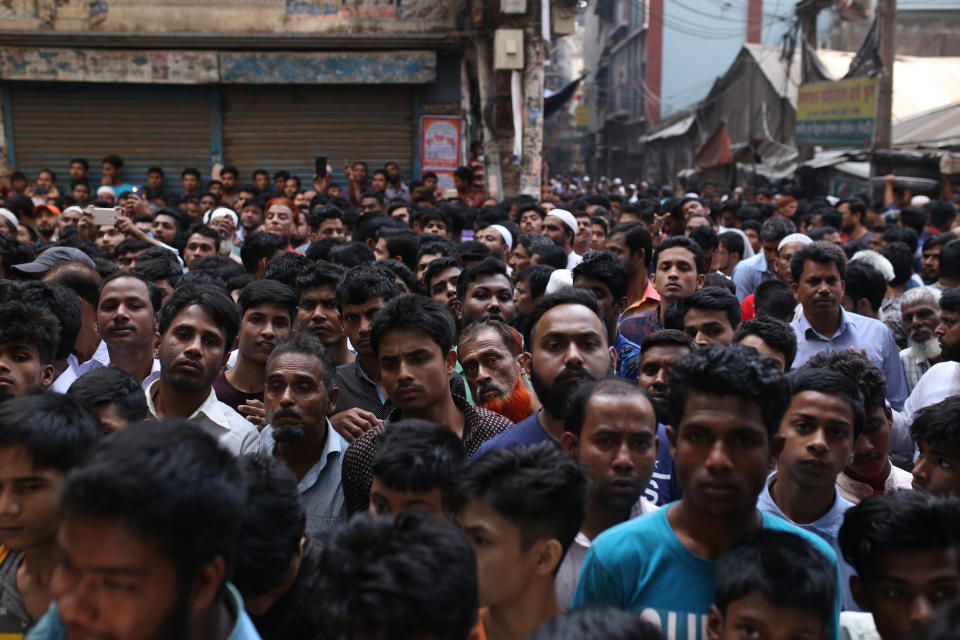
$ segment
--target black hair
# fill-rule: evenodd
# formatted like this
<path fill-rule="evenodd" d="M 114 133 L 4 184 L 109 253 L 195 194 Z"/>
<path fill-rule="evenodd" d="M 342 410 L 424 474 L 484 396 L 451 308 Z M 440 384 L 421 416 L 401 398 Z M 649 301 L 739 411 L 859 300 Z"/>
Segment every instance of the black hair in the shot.
<path fill-rule="evenodd" d="M 417 258 L 419 245 L 418 236 L 411 231 L 395 229 L 382 228 L 378 234 L 379 238 L 384 239 L 389 257 L 399 256 L 401 261 L 408 266 L 417 264 Z"/>
<path fill-rule="evenodd" d="M 0 234 L 0 263 L 5 271 L 9 273 L 11 268 L 15 265 L 28 263 L 33 260 L 35 253 L 32 247 L 17 241 L 16 237 L 4 234 Z"/>
<path fill-rule="evenodd" d="M 635 254 L 642 250 L 644 255 L 644 262 L 649 263 L 653 250 L 652 239 L 651 235 L 645 226 L 639 223 L 619 223 L 612 228 L 609 235 L 623 231 L 627 232 L 624 238 L 625 243 L 629 248 L 631 253 Z"/>
<path fill-rule="evenodd" d="M 958 215 L 955 206 L 950 201 L 937 201 L 931 204 L 930 211 L 930 222 L 933 227 L 946 232 L 950 231 L 951 225 Z"/>
<path fill-rule="evenodd" d="M 606 327 L 606 320 L 601 306 L 595 295 L 588 291 L 571 287 L 563 287 L 557 291 L 542 298 L 536 305 L 527 318 L 523 333 L 526 346 L 531 350 L 533 344 L 534 330 L 543 315 L 555 307 L 563 305 L 582 305 L 594 313 L 598 319 L 602 327 Z M 606 339 L 606 329 L 601 333 Z"/>
<path fill-rule="evenodd" d="M 78 336 L 82 326 L 81 319 L 81 306 L 75 294 L 70 290 L 62 285 L 53 282 L 37 281 L 22 282 L 18 295 L 21 299 L 33 306 L 41 307 L 57 318 L 59 330 L 59 336 L 56 342 L 56 350 L 52 361 L 59 361 L 66 360 L 72 353 Z"/>
<path fill-rule="evenodd" d="M 899 215 L 900 223 L 906 228 L 910 228 L 916 233 L 918 238 L 923 231 L 927 223 L 929 216 L 928 212 L 922 208 L 906 208 L 901 210 Z"/>
<path fill-rule="evenodd" d="M 342 221 L 345 215 L 341 209 L 333 205 L 321 205 L 313 208 L 307 215 L 307 220 L 310 227 L 313 232 L 317 232 L 324 221 L 333 219 Z"/>
<path fill-rule="evenodd" d="M 891 285 L 898 286 L 904 285 L 911 277 L 913 273 L 913 263 L 915 252 L 915 246 L 913 250 L 904 242 L 896 241 L 888 244 L 880 249 L 879 253 L 889 261 L 893 267 L 894 271 L 894 278 L 890 282 Z M 847 285 L 849 288 L 849 280 Z"/>
<path fill-rule="evenodd" d="M 533 300 L 540 298 L 544 295 L 552 273 L 557 270 L 555 267 L 544 264 L 534 264 L 523 269 L 516 278 L 516 282 L 527 281 L 529 293 Z"/>
<path fill-rule="evenodd" d="M 960 237 L 946 243 L 943 247 L 939 260 L 939 273 L 941 278 L 949 278 L 953 279 L 960 278 Z"/>
<path fill-rule="evenodd" d="M 265 303 L 272 303 L 283 307 L 288 313 L 292 324 L 295 320 L 298 299 L 296 292 L 290 287 L 278 281 L 267 279 L 253 281 L 242 288 L 237 300 L 237 304 L 241 319 L 246 311 Z"/>
<path fill-rule="evenodd" d="M 702 250 L 714 250 L 718 247 L 719 243 L 718 237 L 716 231 L 709 225 L 701 225 L 694 228 L 690 233 L 688 237 L 699 245 Z M 700 216 L 709 220 L 709 216 Z"/>
<path fill-rule="evenodd" d="M 223 558 L 229 576 L 242 518 L 245 495 L 243 480 L 234 456 L 220 445 L 215 438 L 192 422 L 176 419 L 132 425 L 103 438 L 83 463 L 68 475 L 62 494 L 61 511 L 66 520 L 73 517 L 118 520 L 169 559 L 176 569 L 180 589 L 189 589 L 201 568 L 216 558 Z"/>
<path fill-rule="evenodd" d="M 155 245 L 136 237 L 128 237 L 118 245 L 114 252 L 118 256 L 131 252 L 137 252 L 145 250 Z"/>
<path fill-rule="evenodd" d="M 89 170 L 89 163 L 87 159 L 78 157 L 70 160 L 70 165 L 75 164 L 79 164 L 83 166 L 85 170 Z"/>
<path fill-rule="evenodd" d="M 882 232 L 882 237 L 883 241 L 888 244 L 899 242 L 906 244 L 911 252 L 915 253 L 919 242 L 919 237 L 916 231 L 908 226 L 890 226 Z"/>
<path fill-rule="evenodd" d="M 736 253 L 742 259 L 745 252 L 745 244 L 743 236 L 741 234 L 731 231 L 727 231 L 719 234 L 718 239 L 719 244 L 723 245 L 728 253 Z"/>
<path fill-rule="evenodd" d="M 196 286 L 200 285 L 213 287 L 227 294 L 226 281 L 213 271 L 201 270 L 194 269 L 183 275 L 177 285 L 177 289 L 187 286 Z"/>
<path fill-rule="evenodd" d="M 105 286 L 112 281 L 122 278 L 130 278 L 135 279 L 143 283 L 146 289 L 148 299 L 151 304 L 154 315 L 160 310 L 162 303 L 162 295 L 159 289 L 153 282 L 140 272 L 118 270 L 103 279 L 99 287 L 98 301 Z"/>
<path fill-rule="evenodd" d="M 754 302 L 755 314 L 758 319 L 767 316 L 786 322 L 792 319 L 797 303 L 796 298 L 789 283 L 776 279 L 772 279 L 760 283 L 755 292 Z"/>
<path fill-rule="evenodd" d="M 537 264 L 550 266 L 556 269 L 566 269 L 568 262 L 568 257 L 563 248 L 549 241 L 535 244 L 528 249 L 530 257 L 537 256 Z"/>
<path fill-rule="evenodd" d="M 308 245 L 305 255 L 311 262 L 319 263 L 321 262 L 330 264 L 329 259 L 331 251 L 336 247 L 345 243 L 342 238 L 334 237 L 326 237 L 313 241 Z"/>
<path fill-rule="evenodd" d="M 835 264 L 839 273 L 840 279 L 844 281 L 847 265 L 847 259 L 842 249 L 835 244 L 820 241 L 807 244 L 799 248 L 792 256 L 790 264 L 792 283 L 799 284 L 806 262 L 813 262 L 819 264 Z"/>
<path fill-rule="evenodd" d="M 772 358 L 760 355 L 753 349 L 739 344 L 725 345 L 709 345 L 699 349 L 673 363 L 670 369 L 670 412 L 677 424 L 681 423 L 689 396 L 693 393 L 736 396 L 755 403 L 761 411 L 770 439 L 778 430 L 780 422 L 789 404 L 791 396 L 789 381 Z"/>
<path fill-rule="evenodd" d="M 201 179 L 201 174 L 198 169 L 192 167 L 188 167 L 183 169 L 181 173 L 181 177 L 184 177 L 188 175 L 191 175 L 195 177 L 199 180 Z"/>
<path fill-rule="evenodd" d="M 574 280 L 581 276 L 601 282 L 608 287 L 615 301 L 625 298 L 629 287 L 629 277 L 624 263 L 608 251 L 589 251 L 580 263 L 572 270 L 572 276 Z"/>
<path fill-rule="evenodd" d="M 101 276 L 94 270 L 85 265 L 76 263 L 68 263 L 55 268 L 48 272 L 51 277 L 47 281 L 64 287 L 82 299 L 90 303 L 94 308 L 98 305 L 101 282 Z"/>
<path fill-rule="evenodd" d="M 220 175 L 222 176 L 225 174 L 230 174 L 236 177 L 239 176 L 239 169 L 235 166 L 229 165 L 221 168 Z"/>
<path fill-rule="evenodd" d="M 646 389 L 619 377 L 609 377 L 596 381 L 588 381 L 581 384 L 576 387 L 566 406 L 564 422 L 564 430 L 580 437 L 586 414 L 587 406 L 592 398 L 596 396 L 624 396 L 628 397 L 637 396 L 644 397 L 651 406 L 651 414 L 653 422 L 653 432 L 656 433 L 657 424 L 653 406 Z"/>
<path fill-rule="evenodd" d="M 364 242 L 353 241 L 339 244 L 331 249 L 329 255 L 329 260 L 344 267 L 349 268 L 370 264 L 374 262 L 375 257 L 371 248 Z"/>
<path fill-rule="evenodd" d="M 381 640 L 403 640 L 409 638 L 432 638 L 438 640 L 461 640 L 468 636 L 476 621 L 478 606 L 476 560 L 470 544 L 459 530 L 447 522 L 413 511 L 394 517 L 375 517 L 368 514 L 358 514 L 331 535 L 322 552 L 318 569 L 320 588 L 316 600 L 328 637 L 347 638 L 375 637 Z"/>
<path fill-rule="evenodd" d="M 215 251 L 219 251 L 221 242 L 219 233 L 215 230 L 201 223 L 198 223 L 191 226 L 187 231 L 185 235 L 185 240 L 189 240 L 192 235 L 200 235 L 214 241 Z"/>
<path fill-rule="evenodd" d="M 846 286 L 845 293 L 855 303 L 861 299 L 866 299 L 874 313 L 878 313 L 882 302 L 886 296 L 887 284 L 883 275 L 871 265 L 860 261 L 853 261 L 847 267 L 845 277 Z"/>
<path fill-rule="evenodd" d="M 327 393 L 336 386 L 336 364 L 333 356 L 313 333 L 306 331 L 298 331 L 292 333 L 274 348 L 267 360 L 265 368 L 268 372 L 272 363 L 280 355 L 291 353 L 313 356 L 322 362 L 323 369 L 323 382 Z"/>
<path fill-rule="evenodd" d="M 698 275 L 704 273 L 707 267 L 701 247 L 695 242 L 689 238 L 684 236 L 673 236 L 661 242 L 654 255 L 653 264 L 655 269 L 663 252 L 669 249 L 678 248 L 682 248 L 687 250 L 693 254 L 697 273 Z"/>
<path fill-rule="evenodd" d="M 458 252 L 455 244 L 447 240 L 445 240 L 431 234 L 420 234 L 419 239 L 420 239 L 417 256 L 419 262 L 419 258 L 424 255 L 438 255 L 442 257 L 457 256 Z"/>
<path fill-rule="evenodd" d="M 386 278 L 381 271 L 369 265 L 362 265 L 350 269 L 345 272 L 336 290 L 337 304 L 341 308 L 346 305 L 362 305 L 372 298 L 381 298 L 385 303 L 401 295 L 402 291 L 394 279 Z"/>
<path fill-rule="evenodd" d="M 797 341 L 796 334 L 790 325 L 772 316 L 762 316 L 742 322 L 734 334 L 733 343 L 739 343 L 746 337 L 753 335 L 758 337 L 772 349 L 784 355 L 785 362 L 785 370 L 790 370 L 796 356 L 797 348 Z"/>
<path fill-rule="evenodd" d="M 487 504 L 501 517 L 511 522 L 520 530 L 521 548 L 528 549 L 539 540 L 554 539 L 559 541 L 564 552 L 570 547 L 585 518 L 588 487 L 587 481 L 575 460 L 551 443 L 541 443 L 531 446 L 520 446 L 493 449 L 467 467 L 455 481 L 449 494 L 450 512 L 459 512 L 469 500 L 476 500 Z"/>
<path fill-rule="evenodd" d="M 836 397 L 840 399 L 850 406 L 853 416 L 853 437 L 854 441 L 862 433 L 864 426 L 864 398 L 854 380 L 842 373 L 829 369 L 808 367 L 804 366 L 789 372 L 788 377 L 790 383 L 791 397 L 807 391 L 811 391 Z"/>
<path fill-rule="evenodd" d="M 105 157 L 101 160 L 101 164 L 111 164 L 114 168 L 118 170 L 122 168 L 124 164 L 122 159 L 117 155 L 113 154 Z"/>
<path fill-rule="evenodd" d="M 462 242 L 457 246 L 458 254 L 463 262 L 479 261 L 492 255 L 490 248 L 485 244 L 475 240 Z"/>
<path fill-rule="evenodd" d="M 676 301 L 675 305 L 678 309 L 681 325 L 686 314 L 690 309 L 699 309 L 723 311 L 729 321 L 731 328 L 735 331 L 740 324 L 741 316 L 741 307 L 738 298 L 726 289 L 712 286 L 708 286 L 698 290 Z"/>
<path fill-rule="evenodd" d="M 256 271 L 258 262 L 265 258 L 269 260 L 279 251 L 283 251 L 287 245 L 286 241 L 282 236 L 261 232 L 256 232 L 245 238 L 244 244 L 241 250 L 241 260 L 243 265 L 247 272 L 252 273 Z"/>
<path fill-rule="evenodd" d="M 671 329 L 661 329 L 651 333 L 644 338 L 641 344 L 641 356 L 647 350 L 656 347 L 683 347 L 688 348 L 691 352 L 697 349 L 697 345 L 692 338 L 682 331 Z"/>
<path fill-rule="evenodd" d="M 955 287 L 953 288 L 944 289 L 940 297 L 939 304 L 941 311 L 960 313 L 960 287 Z"/>
<path fill-rule="evenodd" d="M 864 581 L 870 581 L 881 571 L 878 561 L 880 554 L 901 554 L 929 550 L 955 548 L 960 540 L 960 499 L 953 497 L 939 497 L 925 491 L 903 490 L 872 495 L 846 511 L 838 537 L 839 547 L 844 558 Z"/>
<path fill-rule="evenodd" d="M 944 445 L 952 447 L 960 447 L 960 422 L 957 421 L 957 417 L 960 413 L 960 396 L 951 396 L 937 403 L 924 407 L 914 416 L 910 431 L 913 441 L 929 444 Z"/>
<path fill-rule="evenodd" d="M 21 446 L 32 460 L 35 469 L 53 469 L 65 473 L 80 463 L 91 448 L 95 445 L 102 435 L 99 421 L 95 414 L 74 397 L 53 393 L 44 393 L 12 398 L 0 404 L 0 446 Z"/>
<path fill-rule="evenodd" d="M 817 353 L 807 361 L 803 368 L 828 369 L 848 377 L 862 393 L 865 412 L 871 412 L 885 408 L 886 380 L 883 371 L 876 365 L 860 354 L 845 350 L 830 350 Z"/>
<path fill-rule="evenodd" d="M 421 280 L 421 288 L 424 295 L 430 296 L 429 289 L 433 279 L 443 271 L 450 268 L 458 268 L 463 269 L 463 265 L 458 256 L 454 255 L 437 258 L 431 261 L 424 270 Z"/>
<path fill-rule="evenodd" d="M 248 275 L 243 266 L 225 255 L 219 254 L 211 254 L 198 259 L 191 268 L 191 273 L 200 271 L 204 271 L 216 276 L 225 282 L 231 278 L 242 275 Z"/>
<path fill-rule="evenodd" d="M 305 271 L 312 263 L 303 255 L 293 252 L 285 251 L 269 260 L 264 271 L 263 279 L 271 279 L 276 280 L 294 289 L 298 275 Z"/>
<path fill-rule="evenodd" d="M 240 315 L 236 306 L 231 298 L 220 288 L 204 284 L 193 284 L 187 283 L 177 287 L 162 307 L 159 314 L 159 328 L 161 335 L 165 335 L 177 315 L 185 308 L 196 305 L 201 307 L 213 319 L 215 324 L 224 332 L 224 343 L 223 347 L 225 355 L 231 350 L 238 334 L 240 323 Z"/>
<path fill-rule="evenodd" d="M 142 261 L 138 261 L 137 265 L 127 272 L 139 275 L 143 277 L 152 283 L 160 280 L 164 280 L 169 284 L 174 287 L 176 286 L 183 274 L 182 269 L 175 259 L 171 259 L 162 258 Z M 172 253 L 166 250 L 162 250 L 171 253 L 172 258 Z"/>
<path fill-rule="evenodd" d="M 775 607 L 801 611 L 824 630 L 833 618 L 837 591 L 835 568 L 827 557 L 807 540 L 792 532 L 769 529 L 760 529 L 741 536 L 716 559 L 715 604 L 725 616 L 730 605 L 752 594 L 758 594 Z"/>
<path fill-rule="evenodd" d="M 325 262 L 311 265 L 307 270 L 299 275 L 296 281 L 296 292 L 298 296 L 302 295 L 305 289 L 316 287 L 322 287 L 326 286 L 333 287 L 335 291 L 347 271 L 342 266 Z"/>
<path fill-rule="evenodd" d="M 375 353 L 379 353 L 379 344 L 388 332 L 398 330 L 406 330 L 424 333 L 439 347 L 442 356 L 446 357 L 453 346 L 456 333 L 456 329 L 453 317 L 446 308 L 430 298 L 415 294 L 404 294 L 394 298 L 375 316 L 370 338 L 371 347 Z"/>
<path fill-rule="evenodd" d="M 405 289 L 404 293 L 418 293 L 420 289 L 416 276 L 410 268 L 402 262 L 394 259 L 387 259 L 374 262 L 373 267 L 383 272 L 388 277 L 398 279 L 402 282 Z"/>
<path fill-rule="evenodd" d="M 270 455 L 249 454 L 239 457 L 239 464 L 245 478 L 246 495 L 241 532 L 237 546 L 234 572 L 231 581 L 245 598 L 252 598 L 266 593 L 280 585 L 288 573 L 292 560 L 300 551 L 300 544 L 305 530 L 306 516 L 301 503 L 296 479 L 291 471 Z"/>
<path fill-rule="evenodd" d="M 796 233 L 796 228 L 793 222 L 786 218 L 778 216 L 767 219 L 762 225 L 759 233 L 761 242 L 775 242 L 779 243 L 782 239 L 791 234 Z M 745 206 L 741 211 L 746 208 Z"/>
<path fill-rule="evenodd" d="M 535 631 L 526 636 L 526 640 L 662 640 L 663 636 L 655 625 L 632 613 L 613 608 L 587 607 L 560 614 L 543 622 Z"/>
<path fill-rule="evenodd" d="M 465 297 L 469 285 L 484 277 L 500 275 L 504 277 L 510 285 L 512 290 L 513 285 L 508 274 L 506 265 L 499 259 L 492 257 L 487 257 L 480 261 L 465 268 L 461 273 L 458 279 L 456 296 L 458 300 L 463 301 Z"/>
<path fill-rule="evenodd" d="M 372 464 L 372 474 L 388 487 L 395 490 L 411 492 L 424 492 L 436 489 L 444 490 L 464 468 L 466 460 L 462 442 L 456 434 L 448 428 L 426 420 L 406 419 L 390 424 L 385 431 Z"/>
<path fill-rule="evenodd" d="M 148 408 L 143 390 L 139 381 L 133 376 L 112 365 L 94 368 L 77 378 L 71 385 L 67 394 L 76 398 L 93 411 L 101 404 L 111 404 L 125 421 L 131 424 L 146 420 L 148 416 Z"/>

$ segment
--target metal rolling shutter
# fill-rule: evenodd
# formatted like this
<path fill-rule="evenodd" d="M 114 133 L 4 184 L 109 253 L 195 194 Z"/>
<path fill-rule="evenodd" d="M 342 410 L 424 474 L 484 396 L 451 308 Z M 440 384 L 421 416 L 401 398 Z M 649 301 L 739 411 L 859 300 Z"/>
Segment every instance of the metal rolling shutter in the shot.
<path fill-rule="evenodd" d="M 124 159 L 124 180 L 134 184 L 143 184 L 148 166 L 160 165 L 166 173 L 168 190 L 179 187 L 179 174 L 184 167 L 196 167 L 205 175 L 209 175 L 211 154 L 211 121 L 207 86 L 161 86 L 134 84 L 17 83 L 10 85 L 13 138 L 17 167 L 32 178 L 40 168 L 49 167 L 58 174 L 58 182 L 65 187 L 69 162 L 75 156 L 89 159 L 91 179 L 99 179 L 100 159 L 115 153 Z"/>
<path fill-rule="evenodd" d="M 349 85 L 327 86 L 224 86 L 222 96 L 225 163 L 238 166 L 242 182 L 250 181 L 253 170 L 263 168 L 271 172 L 284 169 L 300 177 L 306 188 L 312 176 L 315 154 L 325 155 L 333 169 L 334 179 L 343 186 L 343 161 L 367 161 L 371 172 L 390 161 L 397 162 L 406 181 L 411 179 L 415 140 L 411 88 L 404 86 L 363 86 Z"/>

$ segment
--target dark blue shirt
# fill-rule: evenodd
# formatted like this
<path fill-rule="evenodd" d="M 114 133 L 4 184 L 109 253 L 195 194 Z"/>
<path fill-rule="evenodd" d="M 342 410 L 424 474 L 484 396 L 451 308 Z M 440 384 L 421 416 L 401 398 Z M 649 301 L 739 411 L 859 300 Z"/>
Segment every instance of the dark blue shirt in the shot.
<path fill-rule="evenodd" d="M 682 496 L 682 491 L 677 478 L 675 462 L 670 452 L 669 441 L 663 424 L 658 424 L 657 433 L 659 444 L 653 475 L 644 495 L 646 499 L 658 506 L 662 506 L 674 501 L 679 500 Z"/>
<path fill-rule="evenodd" d="M 550 442 L 559 447 L 559 442 L 553 440 L 543 428 L 539 420 L 539 410 L 518 423 L 485 442 L 472 457 L 471 461 L 475 461 L 493 449 L 516 446 L 527 446 L 546 441 Z"/>

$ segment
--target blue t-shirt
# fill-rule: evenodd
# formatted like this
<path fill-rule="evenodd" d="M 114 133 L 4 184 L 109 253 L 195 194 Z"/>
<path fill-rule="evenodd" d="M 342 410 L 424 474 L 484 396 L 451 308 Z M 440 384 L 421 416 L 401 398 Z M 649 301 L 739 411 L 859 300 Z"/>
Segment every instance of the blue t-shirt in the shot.
<path fill-rule="evenodd" d="M 522 445 L 527 446 L 546 441 L 550 442 L 559 447 L 559 443 L 549 436 L 542 426 L 539 420 L 539 410 L 484 443 L 472 457 L 471 461 L 475 461 L 493 449 Z"/>
<path fill-rule="evenodd" d="M 671 455 L 669 442 L 666 432 L 666 426 L 658 423 L 657 432 L 659 443 L 653 474 L 644 495 L 647 500 L 658 506 L 662 506 L 678 500 L 682 497 L 682 491 L 676 475 L 675 463 Z"/>
<path fill-rule="evenodd" d="M 595 539 L 584 561 L 572 605 L 574 609 L 592 606 L 609 606 L 635 613 L 659 626 L 666 639 L 706 640 L 707 619 L 710 605 L 714 602 L 714 561 L 696 555 L 686 548 L 672 529 L 667 516 L 673 504 L 612 528 Z M 763 528 L 787 531 L 804 538 L 828 558 L 836 571 L 837 561 L 835 552 L 822 539 L 770 514 L 761 512 Z M 835 640 L 838 636 L 839 602 L 837 598 L 829 636 Z"/>

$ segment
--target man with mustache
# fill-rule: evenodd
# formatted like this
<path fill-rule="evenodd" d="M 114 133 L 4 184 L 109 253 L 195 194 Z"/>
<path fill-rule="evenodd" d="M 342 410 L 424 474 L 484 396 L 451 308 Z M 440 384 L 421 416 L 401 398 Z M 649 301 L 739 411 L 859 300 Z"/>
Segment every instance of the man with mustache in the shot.
<path fill-rule="evenodd" d="M 506 265 L 497 258 L 488 257 L 475 264 L 468 266 L 461 272 L 457 284 L 457 298 L 460 304 L 462 327 L 471 323 L 492 320 L 510 324 L 515 314 L 513 284 L 508 274 Z"/>
<path fill-rule="evenodd" d="M 933 365 L 922 377 L 911 393 L 902 411 L 908 421 L 912 421 L 918 411 L 950 397 L 960 394 L 960 342 L 960 287 L 943 291 L 940 300 L 940 319 L 935 332 L 939 340 L 943 362 Z"/>
<path fill-rule="evenodd" d="M 940 307 L 939 305 L 940 291 L 931 287 L 916 287 L 905 292 L 900 298 L 899 302 L 903 331 L 907 336 L 908 346 L 899 353 L 904 369 L 908 389 L 912 392 L 922 376 L 933 365 L 943 361 L 940 344 L 935 332 L 939 322 Z"/>
<path fill-rule="evenodd" d="M 159 363 L 156 359 L 156 353 L 159 342 L 156 314 L 160 307 L 161 295 L 159 289 L 142 275 L 130 272 L 119 271 L 104 280 L 100 287 L 99 299 L 96 308 L 96 328 L 106 344 L 110 363 L 134 377 L 146 387 L 159 375 Z"/>
<path fill-rule="evenodd" d="M 564 420 L 566 404 L 573 392 L 580 383 L 599 379 L 612 374 L 616 358 L 615 350 L 609 344 L 607 329 L 602 308 L 594 295 L 585 290 L 567 287 L 542 299 L 531 314 L 526 329 L 526 344 L 530 353 L 530 370 L 533 389 L 542 404 L 540 409 L 507 431 L 484 444 L 472 459 L 477 460 L 492 449 L 521 445 L 527 446 L 545 441 L 559 446 L 561 437 L 565 430 Z"/>
<path fill-rule="evenodd" d="M 296 283 L 298 300 L 297 304 L 296 327 L 298 331 L 309 331 L 317 337 L 334 358 L 338 366 L 354 362 L 356 356 L 348 347 L 348 343 L 336 297 L 337 286 L 344 276 L 345 270 L 342 266 L 329 263 L 316 263 L 297 278 Z"/>
<path fill-rule="evenodd" d="M 802 306 L 802 312 L 790 323 L 797 336 L 798 349 L 793 368 L 801 367 L 814 355 L 822 351 L 850 349 L 864 350 L 868 358 L 880 367 L 886 377 L 887 401 L 897 410 L 901 410 L 907 395 L 905 376 L 894 337 L 883 322 L 844 310 L 841 305 L 845 289 L 844 279 L 847 261 L 842 249 L 832 244 L 820 241 L 803 246 L 793 254 L 790 264 L 793 291 Z"/>
<path fill-rule="evenodd" d="M 344 520 L 346 513 L 341 481 L 341 465 L 348 443 L 333 427 L 328 418 L 335 408 L 338 392 L 336 385 L 336 366 L 332 356 L 315 336 L 306 332 L 297 332 L 279 344 L 267 360 L 264 398 L 268 425 L 262 432 L 265 452 L 275 457 L 296 476 L 302 505 L 306 514 L 306 535 L 316 537 L 331 532 Z"/>
<path fill-rule="evenodd" d="M 540 403 L 533 394 L 525 377 L 530 355 L 523 351 L 522 336 L 517 330 L 501 322 L 492 320 L 471 324 L 461 332 L 458 347 L 458 358 L 471 394 L 477 405 L 500 414 L 517 423 L 521 422 L 540 408 Z"/>

